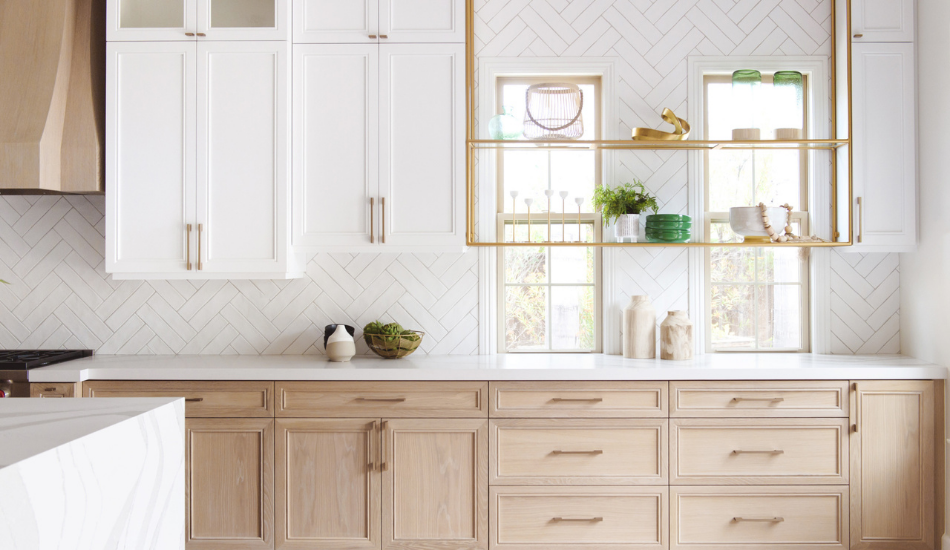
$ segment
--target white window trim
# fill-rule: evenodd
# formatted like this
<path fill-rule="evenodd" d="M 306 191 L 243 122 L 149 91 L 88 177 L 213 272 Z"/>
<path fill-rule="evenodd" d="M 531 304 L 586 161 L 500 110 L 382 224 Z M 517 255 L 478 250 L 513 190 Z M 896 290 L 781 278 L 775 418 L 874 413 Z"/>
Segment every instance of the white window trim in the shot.
<path fill-rule="evenodd" d="M 831 135 L 830 102 L 830 59 L 824 56 L 788 56 L 782 57 L 762 56 L 688 57 L 689 120 L 695 135 L 705 136 L 704 118 L 704 75 L 712 73 L 728 73 L 752 67 L 764 71 L 796 70 L 806 75 L 809 81 L 808 98 L 808 139 L 829 139 Z M 830 299 L 829 250 L 812 248 L 809 263 L 809 340 L 811 344 L 811 352 L 817 354 L 830 353 L 830 308 L 818 306 L 828 304 Z M 811 232 L 822 238 L 830 239 L 831 220 L 830 155 L 822 151 L 809 151 L 808 202 Z M 694 343 L 696 354 L 705 354 L 706 332 L 706 287 L 705 248 L 695 248 L 690 251 L 689 270 L 689 307 L 691 312 L 703 312 L 703 320 L 694 323 Z M 695 220 L 704 220 L 705 212 L 704 166 L 703 151 L 689 152 L 689 215 Z M 819 163 L 824 157 L 829 160 L 823 169 L 819 169 Z"/>
<path fill-rule="evenodd" d="M 619 120 L 617 116 L 616 58 L 546 57 L 516 58 L 506 57 L 478 57 L 476 119 L 479 132 L 477 139 L 488 139 L 488 123 L 495 114 L 495 81 L 498 76 L 553 75 L 560 74 L 600 77 L 602 94 L 601 125 L 603 139 L 619 139 Z M 482 246 L 479 250 L 479 354 L 496 355 L 499 348 L 497 249 Z M 495 241 L 498 209 L 494 186 L 495 168 L 494 155 L 480 155 L 477 159 L 476 175 L 478 204 L 476 213 L 480 241 Z M 609 248 L 604 248 L 602 263 L 601 345 L 605 353 L 617 353 L 620 347 L 619 332 L 620 307 L 614 303 L 613 257 L 615 252 Z M 612 182 L 615 164 L 612 153 L 606 152 L 602 164 L 603 182 Z"/>

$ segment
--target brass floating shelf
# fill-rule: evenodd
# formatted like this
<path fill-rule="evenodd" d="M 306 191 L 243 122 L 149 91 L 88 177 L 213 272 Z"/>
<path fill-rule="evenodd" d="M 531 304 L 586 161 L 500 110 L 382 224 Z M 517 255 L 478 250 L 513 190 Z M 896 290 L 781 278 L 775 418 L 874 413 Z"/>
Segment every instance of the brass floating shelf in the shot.
<path fill-rule="evenodd" d="M 756 140 L 734 141 L 708 141 L 694 140 L 672 141 L 598 140 L 500 140 L 474 139 L 468 141 L 469 147 L 476 149 L 522 149 L 527 148 L 613 150 L 715 150 L 726 149 L 749 150 L 834 150 L 849 144 L 849 140 L 822 139 L 804 140 Z"/>
<path fill-rule="evenodd" d="M 551 242 L 476 242 L 474 237 L 470 236 L 468 246 L 475 247 L 584 247 L 607 248 L 657 247 L 666 248 L 688 247 L 716 248 L 821 248 L 851 246 L 851 242 L 804 242 L 768 243 L 754 242 L 746 243 L 742 242 L 722 243 L 696 242 L 675 243 L 659 242 L 570 242 L 555 241 Z"/>

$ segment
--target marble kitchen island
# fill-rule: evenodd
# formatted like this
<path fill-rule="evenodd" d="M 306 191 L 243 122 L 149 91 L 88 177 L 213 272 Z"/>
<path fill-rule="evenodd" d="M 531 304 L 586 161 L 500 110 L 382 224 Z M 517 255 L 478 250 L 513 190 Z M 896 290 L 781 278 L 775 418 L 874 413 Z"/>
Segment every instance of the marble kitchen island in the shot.
<path fill-rule="evenodd" d="M 7 550 L 93 550 L 122 548 L 155 549 L 184 548 L 184 401 L 179 398 L 119 398 L 107 400 L 77 399 L 0 399 L 0 548 Z"/>

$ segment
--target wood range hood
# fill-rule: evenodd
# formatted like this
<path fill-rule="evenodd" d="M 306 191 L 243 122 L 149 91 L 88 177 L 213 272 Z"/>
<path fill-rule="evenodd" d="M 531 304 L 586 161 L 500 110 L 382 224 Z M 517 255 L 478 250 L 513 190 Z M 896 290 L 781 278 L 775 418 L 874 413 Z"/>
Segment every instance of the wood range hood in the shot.
<path fill-rule="evenodd" d="M 105 37 L 105 0 L 0 0 L 0 193 L 102 193 L 104 189 Z"/>

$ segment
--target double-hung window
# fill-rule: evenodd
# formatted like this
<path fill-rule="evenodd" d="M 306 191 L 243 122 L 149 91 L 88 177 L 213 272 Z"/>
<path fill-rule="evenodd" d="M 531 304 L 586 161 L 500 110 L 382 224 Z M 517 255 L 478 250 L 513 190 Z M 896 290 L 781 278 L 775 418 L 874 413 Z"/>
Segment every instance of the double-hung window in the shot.
<path fill-rule="evenodd" d="M 706 299 L 706 352 L 727 351 L 808 351 L 808 258 L 800 248 L 714 247 L 705 249 Z M 807 235 L 809 231 L 808 198 L 808 153 L 801 150 L 721 149 L 705 152 L 705 236 L 707 242 L 741 242 L 743 238 L 732 233 L 729 223 L 729 208 L 739 206 L 755 206 L 762 203 L 770 207 L 791 206 L 791 225 L 796 235 Z M 772 75 L 763 73 L 756 105 L 743 104 L 734 97 L 730 75 L 705 75 L 704 80 L 704 126 L 707 140 L 731 140 L 734 120 L 744 119 L 749 109 L 755 109 L 754 117 L 764 139 L 768 139 L 774 130 L 776 114 L 797 108 L 786 96 L 776 93 L 772 85 Z M 803 130 L 807 136 L 808 106 L 806 103 L 802 123 Z M 786 226 L 786 220 L 770 220 L 778 231 Z"/>
<path fill-rule="evenodd" d="M 498 339 L 500 352 L 589 352 L 601 350 L 601 251 L 595 247 L 575 246 L 539 246 L 511 246 L 498 248 Z M 540 145 L 532 148 L 499 149 L 497 155 L 497 233 L 507 243 L 573 242 L 578 243 L 600 241 L 601 224 L 592 204 L 593 189 L 601 179 L 601 153 L 587 149 L 570 150 L 562 147 Z M 584 125 L 582 140 L 600 139 L 601 133 L 601 85 L 599 76 L 534 76 L 528 77 L 505 76 L 496 79 L 495 97 L 497 114 L 506 109 L 519 121 L 524 120 L 527 89 L 530 85 L 547 82 L 572 83 L 579 86 L 584 96 L 582 113 Z"/>

